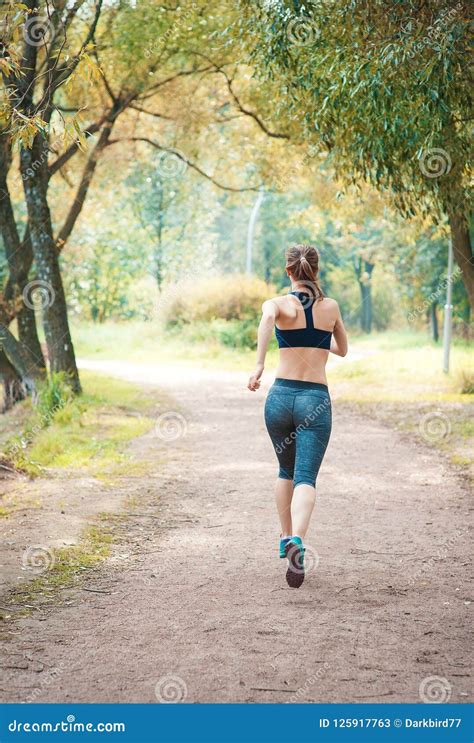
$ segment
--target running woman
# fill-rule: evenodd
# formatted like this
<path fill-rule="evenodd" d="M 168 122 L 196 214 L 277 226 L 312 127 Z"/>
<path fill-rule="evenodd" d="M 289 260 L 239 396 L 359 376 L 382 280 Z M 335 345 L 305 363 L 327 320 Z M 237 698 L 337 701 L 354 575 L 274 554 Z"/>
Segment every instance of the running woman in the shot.
<path fill-rule="evenodd" d="M 304 580 L 304 548 L 303 544 L 315 502 L 315 489 L 317 476 L 327 447 L 331 431 L 331 401 L 328 390 L 325 369 L 329 352 L 345 357 L 348 346 L 346 333 L 337 302 L 325 296 L 318 283 L 319 259 L 317 250 L 309 245 L 295 245 L 288 249 L 286 255 L 286 272 L 291 282 L 291 291 L 285 296 L 276 297 L 263 303 L 261 320 L 258 330 L 257 364 L 249 379 L 248 389 L 255 392 L 259 389 L 268 345 L 274 328 L 280 351 L 280 357 L 275 381 L 268 394 L 265 405 L 265 423 L 279 462 L 279 471 L 275 492 L 275 499 L 281 525 L 280 557 L 289 559 L 286 580 L 290 587 L 299 588 Z"/>

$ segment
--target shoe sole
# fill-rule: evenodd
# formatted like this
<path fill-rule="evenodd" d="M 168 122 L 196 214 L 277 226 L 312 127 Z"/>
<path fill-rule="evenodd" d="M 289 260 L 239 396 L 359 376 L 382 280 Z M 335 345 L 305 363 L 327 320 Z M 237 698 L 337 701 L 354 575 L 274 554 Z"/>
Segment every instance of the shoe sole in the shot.
<path fill-rule="evenodd" d="M 304 570 L 304 563 L 302 564 L 301 560 L 302 560 L 299 546 L 292 544 L 294 545 L 287 545 L 285 549 L 287 560 L 288 558 L 288 568 L 286 574 L 286 580 L 289 587 L 294 588 L 299 588 L 303 584 L 305 575 Z"/>

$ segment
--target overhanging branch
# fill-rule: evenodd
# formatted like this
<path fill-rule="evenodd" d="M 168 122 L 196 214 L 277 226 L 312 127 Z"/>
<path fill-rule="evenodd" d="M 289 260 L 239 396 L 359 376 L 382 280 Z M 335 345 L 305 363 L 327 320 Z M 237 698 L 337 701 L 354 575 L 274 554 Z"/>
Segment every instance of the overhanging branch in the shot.
<path fill-rule="evenodd" d="M 144 142 L 162 151 L 172 153 L 188 166 L 222 190 L 235 192 L 258 191 L 261 187 L 260 185 L 238 188 L 239 187 L 228 186 L 223 184 L 200 168 L 197 164 L 192 162 L 181 153 L 175 149 L 163 146 L 147 137 L 126 137 L 128 138 L 111 139 L 108 141 L 107 146 L 126 141 L 139 142 Z"/>

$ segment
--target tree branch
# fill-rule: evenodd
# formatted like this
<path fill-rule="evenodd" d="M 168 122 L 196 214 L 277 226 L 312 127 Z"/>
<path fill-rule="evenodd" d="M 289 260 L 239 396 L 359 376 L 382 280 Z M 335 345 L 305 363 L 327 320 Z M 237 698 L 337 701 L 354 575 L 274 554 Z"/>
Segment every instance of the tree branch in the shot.
<path fill-rule="evenodd" d="M 101 132 L 99 139 L 90 154 L 83 172 L 76 194 L 64 223 L 59 232 L 56 241 L 59 253 L 61 251 L 69 237 L 82 210 L 89 188 L 91 181 L 97 166 L 97 162 L 101 152 L 107 145 L 114 122 L 114 120 L 110 120 L 104 127 Z"/>
<path fill-rule="evenodd" d="M 108 141 L 107 145 L 111 145 L 125 141 L 144 142 L 149 144 L 159 150 L 172 153 L 181 160 L 188 166 L 197 172 L 222 190 L 235 192 L 258 191 L 261 187 L 261 185 L 239 188 L 225 185 L 221 183 L 215 178 L 204 171 L 197 165 L 173 148 L 165 147 L 154 141 L 146 137 L 125 137 L 127 138 L 111 139 Z"/>

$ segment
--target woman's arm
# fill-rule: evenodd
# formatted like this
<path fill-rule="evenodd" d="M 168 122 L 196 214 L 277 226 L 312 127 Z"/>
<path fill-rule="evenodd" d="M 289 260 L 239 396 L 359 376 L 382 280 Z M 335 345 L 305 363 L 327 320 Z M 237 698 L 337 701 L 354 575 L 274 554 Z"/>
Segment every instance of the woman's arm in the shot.
<path fill-rule="evenodd" d="M 330 351 L 339 356 L 343 357 L 347 354 L 348 348 L 348 344 L 347 335 L 340 311 L 337 305 L 337 317 L 333 331 L 333 335 L 331 341 Z"/>
<path fill-rule="evenodd" d="M 260 378 L 264 369 L 264 364 L 269 342 L 272 335 L 276 320 L 278 316 L 279 309 L 277 303 L 272 300 L 268 300 L 262 304 L 262 316 L 258 330 L 257 355 L 257 361 L 255 369 L 250 376 L 248 384 L 248 389 L 255 392 L 260 386 Z"/>

